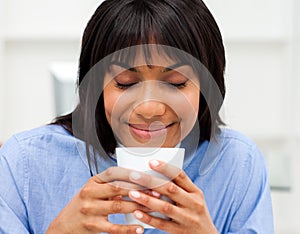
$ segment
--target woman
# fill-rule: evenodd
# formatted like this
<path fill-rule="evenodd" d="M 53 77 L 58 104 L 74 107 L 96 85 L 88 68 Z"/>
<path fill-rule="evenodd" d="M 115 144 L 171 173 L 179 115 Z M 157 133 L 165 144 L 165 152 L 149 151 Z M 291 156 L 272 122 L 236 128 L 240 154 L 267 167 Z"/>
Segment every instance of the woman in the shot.
<path fill-rule="evenodd" d="M 242 134 L 219 127 L 222 123 L 218 113 L 225 95 L 224 79 L 225 57 L 221 35 L 212 15 L 201 0 L 107 0 L 101 4 L 89 22 L 83 36 L 79 70 L 79 91 L 80 101 L 73 113 L 57 118 L 53 124 L 15 135 L 3 145 L 0 151 L 0 233 L 9 233 L 147 233 L 273 233 L 272 208 L 265 162 L 255 144 Z M 182 147 L 186 149 L 183 170 L 177 175 L 170 174 L 170 166 L 161 160 L 149 162 L 152 169 L 170 178 L 170 182 L 141 191 L 133 189 L 133 185 L 147 186 L 155 179 L 120 168 L 116 168 L 115 147 L 120 146 Z M 139 225 L 126 225 L 124 218 L 125 213 L 133 213 L 137 219 L 156 228 L 146 229 Z M 169 217 L 169 220 L 149 216 L 148 211 L 157 211 Z M 160 199 L 162 195 L 169 197 L 171 202 Z M 121 199 L 128 195 L 132 201 Z"/>

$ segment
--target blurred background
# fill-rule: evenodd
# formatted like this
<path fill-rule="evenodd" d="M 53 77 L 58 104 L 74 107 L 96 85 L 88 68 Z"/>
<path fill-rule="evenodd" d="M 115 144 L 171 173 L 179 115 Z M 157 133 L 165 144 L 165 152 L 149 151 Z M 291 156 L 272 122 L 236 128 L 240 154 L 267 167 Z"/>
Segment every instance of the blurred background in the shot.
<path fill-rule="evenodd" d="M 277 234 L 300 234 L 299 212 L 300 208 L 300 169 L 300 126 L 298 122 L 300 115 L 300 0 L 204 0 L 215 16 L 223 35 L 227 56 L 226 78 L 227 96 L 221 113 L 228 126 L 241 131 L 255 140 L 262 150 L 269 168 L 275 219 L 275 228 Z M 76 102 L 75 84 L 81 37 L 86 23 L 96 8 L 102 1 L 98 0 L 0 0 L 0 142 L 7 140 L 12 134 L 48 123 L 58 114 L 69 112 Z"/>

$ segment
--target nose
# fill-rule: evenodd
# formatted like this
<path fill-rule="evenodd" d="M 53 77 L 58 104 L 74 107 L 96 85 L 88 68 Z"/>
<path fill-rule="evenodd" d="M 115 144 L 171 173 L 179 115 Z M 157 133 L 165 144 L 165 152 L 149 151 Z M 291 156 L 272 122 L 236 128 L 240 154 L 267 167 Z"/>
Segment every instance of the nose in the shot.
<path fill-rule="evenodd" d="M 159 117 L 165 114 L 166 110 L 166 106 L 164 103 L 154 100 L 147 100 L 149 101 L 144 101 L 144 102 L 135 107 L 133 112 L 137 115 L 142 117 L 146 119 L 150 119 L 152 118 Z"/>

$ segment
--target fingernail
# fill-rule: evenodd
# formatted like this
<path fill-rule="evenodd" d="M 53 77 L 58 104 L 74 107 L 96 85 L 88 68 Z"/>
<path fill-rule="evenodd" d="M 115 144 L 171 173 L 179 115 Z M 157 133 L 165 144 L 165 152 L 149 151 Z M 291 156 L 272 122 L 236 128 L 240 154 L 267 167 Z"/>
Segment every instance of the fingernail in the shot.
<path fill-rule="evenodd" d="M 131 172 L 130 177 L 131 175 L 131 178 L 135 180 L 139 180 L 141 177 L 140 173 L 136 172 Z"/>
<path fill-rule="evenodd" d="M 136 229 L 136 233 L 138 234 L 142 234 L 143 233 L 143 229 L 139 227 L 139 228 Z"/>
<path fill-rule="evenodd" d="M 143 214 L 141 212 L 137 211 L 135 211 L 134 214 L 137 219 L 139 219 L 143 218 Z"/>
<path fill-rule="evenodd" d="M 153 191 L 151 192 L 154 197 L 160 197 L 160 193 L 156 192 L 157 191 Z"/>
<path fill-rule="evenodd" d="M 141 196 L 139 192 L 137 191 L 130 191 L 131 196 L 133 196 L 135 198 L 140 198 Z"/>
<path fill-rule="evenodd" d="M 159 165 L 159 161 L 155 160 L 151 160 L 150 163 L 153 167 L 157 167 Z"/>

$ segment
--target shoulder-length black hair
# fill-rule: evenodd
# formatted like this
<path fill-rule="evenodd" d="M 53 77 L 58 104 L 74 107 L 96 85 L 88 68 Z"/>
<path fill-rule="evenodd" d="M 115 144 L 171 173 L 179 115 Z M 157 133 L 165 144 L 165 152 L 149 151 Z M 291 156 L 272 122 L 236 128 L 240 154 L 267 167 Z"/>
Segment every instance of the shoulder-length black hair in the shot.
<path fill-rule="evenodd" d="M 224 78 L 225 60 L 224 48 L 221 35 L 218 27 L 211 13 L 201 0 L 105 0 L 97 9 L 88 23 L 83 35 L 81 52 L 79 64 L 79 77 L 78 82 L 79 88 L 84 78 L 93 66 L 108 55 L 127 47 L 144 44 L 157 44 L 169 46 L 177 48 L 186 52 L 194 57 L 202 63 L 210 73 L 218 87 L 222 96 L 222 100 L 217 102 L 213 98 L 214 93 L 210 93 L 211 97 L 204 97 L 201 93 L 200 98 L 201 99 L 198 116 L 198 121 L 200 129 L 199 143 L 205 140 L 210 140 L 215 134 L 222 122 L 218 113 L 221 107 L 225 94 Z M 106 153 L 114 153 L 117 144 L 111 128 L 108 123 L 105 116 L 103 100 L 103 96 L 101 95 L 97 104 L 95 116 L 95 126 L 99 140 L 103 148 Z M 67 115 L 56 118 L 54 124 L 61 125 L 70 132 L 73 133 L 72 122 L 72 113 Z M 78 106 L 73 113 L 81 110 L 82 103 L 79 102 Z M 213 102 L 209 106 L 208 102 Z"/>

